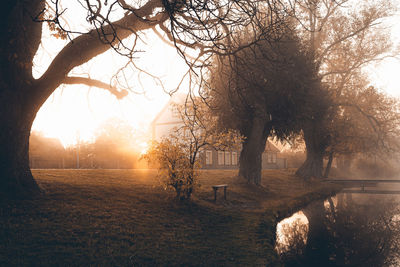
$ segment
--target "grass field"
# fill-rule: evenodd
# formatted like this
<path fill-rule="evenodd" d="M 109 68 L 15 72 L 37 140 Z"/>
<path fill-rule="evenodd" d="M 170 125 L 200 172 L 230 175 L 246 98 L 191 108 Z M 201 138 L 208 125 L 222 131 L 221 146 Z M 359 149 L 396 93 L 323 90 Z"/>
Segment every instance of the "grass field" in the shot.
<path fill-rule="evenodd" d="M 33 174 L 46 194 L 34 200 L 26 200 L 14 203 L 2 204 L 0 208 L 0 266 L 264 266 L 272 262 L 275 256 L 272 248 L 276 221 L 315 198 L 320 198 L 332 193 L 333 189 L 316 182 L 304 184 L 289 171 L 263 171 L 262 188 L 249 185 L 236 176 L 236 171 L 201 171 L 200 184 L 190 202 L 178 203 L 174 200 L 174 193 L 163 189 L 158 183 L 155 170 L 34 170 Z M 214 204 L 211 184 L 229 183 L 227 201 L 223 200 L 221 191 L 218 201 Z"/>

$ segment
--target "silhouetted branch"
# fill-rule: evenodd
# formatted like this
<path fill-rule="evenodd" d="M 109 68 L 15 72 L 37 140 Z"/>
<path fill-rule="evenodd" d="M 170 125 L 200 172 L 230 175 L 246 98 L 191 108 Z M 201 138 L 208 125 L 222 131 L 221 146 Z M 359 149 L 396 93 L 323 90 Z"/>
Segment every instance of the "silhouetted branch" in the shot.
<path fill-rule="evenodd" d="M 83 84 L 88 86 L 95 87 L 107 90 L 108 91 L 114 95 L 119 99 L 121 99 L 127 95 L 129 93 L 125 90 L 119 90 L 115 87 L 101 81 L 89 78 L 83 77 L 66 77 L 63 81 L 62 83 L 67 84 Z"/>

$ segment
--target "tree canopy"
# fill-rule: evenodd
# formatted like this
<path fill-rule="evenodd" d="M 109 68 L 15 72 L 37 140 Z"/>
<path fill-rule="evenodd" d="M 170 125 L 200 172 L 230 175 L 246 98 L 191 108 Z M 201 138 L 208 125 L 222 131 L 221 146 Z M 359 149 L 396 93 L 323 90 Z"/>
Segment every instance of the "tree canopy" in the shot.
<path fill-rule="evenodd" d="M 369 87 L 362 68 L 368 64 L 398 54 L 390 40 L 388 28 L 383 26 L 382 21 L 393 14 L 392 2 L 380 1 L 366 1 L 356 7 L 356 2 L 351 0 L 333 1 L 306 1 L 298 0 L 285 2 L 282 6 L 287 12 L 282 24 L 270 24 L 272 29 L 248 46 L 229 56 L 220 56 L 214 60 L 216 66 L 211 72 L 211 91 L 218 87 L 213 94 L 220 109 L 220 118 L 225 126 L 240 129 L 241 133 L 247 137 L 241 155 L 245 154 L 247 144 L 252 140 L 259 140 L 250 150 L 251 163 L 258 162 L 264 146 L 265 140 L 269 135 L 284 139 L 292 137 L 301 132 L 306 144 L 307 158 L 296 174 L 303 178 L 322 177 L 323 158 L 340 154 L 340 150 L 345 148 L 366 152 L 372 148 L 384 151 L 390 138 L 387 133 L 394 132 L 397 114 L 394 101 Z M 237 41 L 228 43 L 234 47 L 247 37 L 251 39 L 253 35 L 243 31 L 231 37 Z M 260 173 L 260 169 L 247 166 L 239 171 L 244 177 L 260 177 L 248 172 Z M 374 104 L 370 107 L 365 104 L 366 96 L 372 101 L 371 91 L 375 91 Z M 256 123 L 259 134 L 254 136 L 253 131 Z M 241 157 L 241 167 L 246 163 Z M 249 32 L 254 32 L 258 29 L 250 29 Z M 374 112 L 375 108 L 383 113 Z M 385 109 L 385 104 L 391 107 Z M 355 122 L 350 126 L 349 121 Z"/>
<path fill-rule="evenodd" d="M 360 2 L 349 0 L 339 1 L 293 1 L 292 6 L 294 12 L 293 16 L 298 23 L 298 28 L 303 41 L 312 51 L 318 74 L 329 93 L 332 103 L 325 116 L 320 120 L 313 120 L 303 129 L 304 137 L 307 148 L 307 159 L 296 173 L 303 178 L 316 177 L 322 177 L 323 157 L 332 152 L 333 147 L 340 147 L 339 142 L 347 142 L 342 139 L 345 135 L 344 130 L 350 135 L 354 128 L 350 127 L 343 129 L 343 122 L 351 116 L 354 122 L 364 115 L 375 120 L 380 120 L 380 118 L 367 111 L 367 107 L 353 97 L 362 97 L 365 93 L 369 82 L 365 78 L 363 68 L 372 62 L 378 61 L 391 56 L 397 55 L 398 51 L 391 42 L 389 28 L 384 26 L 383 21 L 392 15 L 395 9 L 392 1 L 366 1 Z M 353 136 L 353 144 L 362 142 L 363 134 L 359 132 Z M 343 110 L 352 111 L 345 114 Z M 353 107 L 349 108 L 349 102 Z M 386 111 L 393 114 L 391 110 Z"/>
<path fill-rule="evenodd" d="M 214 60 L 215 66 L 210 72 L 209 92 L 211 97 L 211 104 L 218 115 L 220 122 L 223 126 L 239 130 L 241 134 L 246 136 L 240 158 L 240 174 L 248 180 L 257 184 L 260 183 L 261 169 L 261 155 L 264 150 L 267 137 L 275 137 L 281 140 L 290 139 L 301 131 L 305 120 L 309 119 L 316 113 L 315 109 L 320 109 L 327 100 L 326 95 L 318 77 L 314 63 L 309 50 L 302 45 L 301 41 L 294 31 L 290 30 L 290 20 L 285 27 L 280 26 L 251 45 L 230 56 L 216 56 Z"/>

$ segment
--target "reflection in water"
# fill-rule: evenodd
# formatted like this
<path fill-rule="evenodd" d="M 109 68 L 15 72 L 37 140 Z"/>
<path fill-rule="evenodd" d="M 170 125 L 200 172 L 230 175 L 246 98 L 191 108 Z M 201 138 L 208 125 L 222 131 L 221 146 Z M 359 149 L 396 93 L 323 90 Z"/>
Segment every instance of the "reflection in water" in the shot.
<path fill-rule="evenodd" d="M 279 254 L 286 253 L 295 247 L 300 249 L 306 245 L 307 240 L 308 224 L 308 220 L 302 211 L 301 211 L 294 214 L 290 217 L 283 220 L 277 225 L 276 234 L 277 232 L 276 241 L 276 249 Z M 296 253 L 301 254 L 303 251 L 296 251 Z"/>
<path fill-rule="evenodd" d="M 337 197 L 323 201 L 313 203 L 296 215 L 280 222 L 277 227 L 277 240 L 276 249 L 285 266 L 361 266 L 367 264 L 371 266 L 400 266 L 400 208 L 398 199 L 382 196 L 339 194 Z"/>

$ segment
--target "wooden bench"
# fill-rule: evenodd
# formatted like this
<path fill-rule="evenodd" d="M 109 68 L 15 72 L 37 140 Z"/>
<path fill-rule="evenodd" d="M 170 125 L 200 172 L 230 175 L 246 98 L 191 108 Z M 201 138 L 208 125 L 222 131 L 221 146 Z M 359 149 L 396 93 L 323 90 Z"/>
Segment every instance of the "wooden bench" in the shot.
<path fill-rule="evenodd" d="M 217 192 L 219 188 L 224 188 L 224 198 L 226 201 L 226 193 L 228 185 L 226 184 L 222 184 L 220 185 L 213 185 L 212 187 L 214 191 L 214 202 L 216 202 L 217 198 Z"/>

